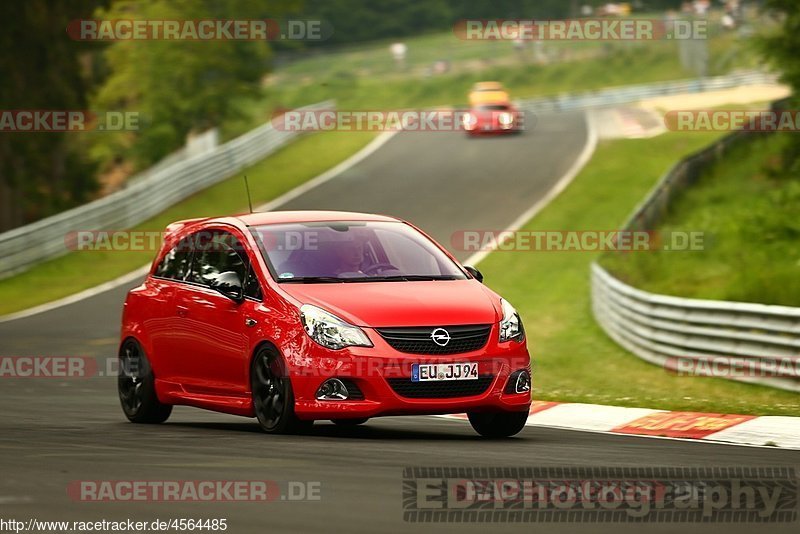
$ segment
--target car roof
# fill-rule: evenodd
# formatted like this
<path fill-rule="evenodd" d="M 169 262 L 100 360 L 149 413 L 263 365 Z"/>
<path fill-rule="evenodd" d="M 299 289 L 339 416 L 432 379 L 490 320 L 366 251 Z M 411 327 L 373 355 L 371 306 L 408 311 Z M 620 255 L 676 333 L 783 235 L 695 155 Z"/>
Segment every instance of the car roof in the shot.
<path fill-rule="evenodd" d="M 508 93 L 501 91 L 488 91 L 484 92 L 474 93 L 470 95 L 470 105 L 475 106 L 491 104 L 510 104 L 510 99 Z"/>
<path fill-rule="evenodd" d="M 296 210 L 294 211 L 277 211 L 261 212 L 238 215 L 235 217 L 248 226 L 253 226 L 269 224 L 305 222 L 342 221 L 399 221 L 396 218 L 382 215 L 370 214 L 357 212 L 335 211 L 311 210 Z"/>
<path fill-rule="evenodd" d="M 388 216 L 355 212 L 311 210 L 300 210 L 290 211 L 274 211 L 250 213 L 219 217 L 200 218 L 177 221 L 169 225 L 168 230 L 173 231 L 202 224 L 207 225 L 218 223 L 224 223 L 237 225 L 242 224 L 246 226 L 258 226 L 272 224 L 313 222 L 338 221 L 357 221 L 396 222 L 401 219 Z"/>

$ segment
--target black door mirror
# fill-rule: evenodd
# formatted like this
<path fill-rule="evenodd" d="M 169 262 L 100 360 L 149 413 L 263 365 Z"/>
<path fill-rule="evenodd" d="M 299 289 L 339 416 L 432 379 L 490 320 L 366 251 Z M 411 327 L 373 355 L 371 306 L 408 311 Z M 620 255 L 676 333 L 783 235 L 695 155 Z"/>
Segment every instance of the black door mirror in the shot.
<path fill-rule="evenodd" d="M 211 283 L 210 287 L 225 296 L 238 303 L 244 300 L 243 284 L 237 273 L 233 271 L 227 271 L 218 275 Z"/>
<path fill-rule="evenodd" d="M 484 278 L 481 272 L 476 268 L 471 266 L 465 265 L 464 268 L 466 271 L 470 273 L 470 275 L 478 281 L 482 283 Z"/>

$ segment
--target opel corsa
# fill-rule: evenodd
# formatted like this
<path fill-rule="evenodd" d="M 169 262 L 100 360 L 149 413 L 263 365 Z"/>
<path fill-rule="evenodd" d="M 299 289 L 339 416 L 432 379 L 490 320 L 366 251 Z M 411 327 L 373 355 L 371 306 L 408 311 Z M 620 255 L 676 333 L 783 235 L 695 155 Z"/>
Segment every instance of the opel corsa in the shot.
<path fill-rule="evenodd" d="M 123 312 L 118 383 L 119 398 L 126 417 L 137 424 L 166 422 L 174 405 L 186 405 L 254 418 L 269 433 L 300 432 L 322 418 L 341 425 L 358 425 L 376 416 L 466 413 L 475 431 L 486 437 L 513 436 L 525 426 L 531 401 L 530 361 L 522 323 L 516 309 L 484 285 L 478 270 L 462 265 L 431 238 L 408 222 L 385 216 L 341 212 L 288 211 L 176 222 L 168 227 L 163 244 L 144 283 L 128 292 Z"/>

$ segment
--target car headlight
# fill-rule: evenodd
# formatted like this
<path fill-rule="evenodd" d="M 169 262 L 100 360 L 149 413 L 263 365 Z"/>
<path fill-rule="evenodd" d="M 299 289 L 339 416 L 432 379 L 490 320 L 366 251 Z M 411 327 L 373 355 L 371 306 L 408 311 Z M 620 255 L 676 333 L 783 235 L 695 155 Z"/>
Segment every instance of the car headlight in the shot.
<path fill-rule="evenodd" d="M 301 318 L 305 331 L 313 340 L 324 347 L 335 350 L 350 346 L 357 346 L 372 347 L 373 345 L 364 331 L 358 327 L 350 324 L 330 313 L 318 307 L 307 304 L 300 307 Z"/>
<path fill-rule="evenodd" d="M 499 341 L 504 342 L 516 339 L 521 339 L 524 333 L 522 323 L 519 315 L 515 309 L 505 299 L 501 299 L 501 308 L 503 313 L 503 317 L 499 324 Z"/>
<path fill-rule="evenodd" d="M 509 125 L 513 123 L 514 118 L 512 114 L 510 113 L 504 112 L 499 115 L 498 119 L 500 124 L 505 125 Z"/>

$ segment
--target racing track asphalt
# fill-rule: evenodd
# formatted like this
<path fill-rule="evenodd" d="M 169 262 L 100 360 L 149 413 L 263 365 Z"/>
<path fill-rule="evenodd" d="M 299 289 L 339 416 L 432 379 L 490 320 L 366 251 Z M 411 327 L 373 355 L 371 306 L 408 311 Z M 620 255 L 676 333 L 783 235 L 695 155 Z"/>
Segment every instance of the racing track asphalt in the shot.
<path fill-rule="evenodd" d="M 306 436 L 265 436 L 251 420 L 183 407 L 177 407 L 168 423 L 157 427 L 127 424 L 119 408 L 113 376 L 79 379 L 1 379 L 0 396 L 0 519 L 100 520 L 111 519 L 228 518 L 228 532 L 396 532 L 406 530 L 464 532 L 510 531 L 529 532 L 754 532 L 796 532 L 797 524 L 762 525 L 724 524 L 543 523 L 539 524 L 416 524 L 402 522 L 402 467 L 407 466 L 781 466 L 798 467 L 800 452 L 609 435 L 529 427 L 514 439 L 484 442 L 463 422 L 430 417 L 389 418 L 373 420 L 363 427 L 347 430 L 322 421 Z M 340 176 L 289 202 L 284 209 L 342 209 L 387 213 L 410 219 L 448 247 L 452 232 L 462 229 L 503 229 L 554 185 L 580 153 L 588 137 L 583 114 L 540 115 L 536 129 L 516 137 L 468 139 L 459 134 L 405 132 L 396 136 L 375 153 Z M 112 358 L 116 350 L 120 309 L 125 293 L 135 282 L 70 305 L 0 324 L 0 355 L 77 355 Z M 228 503 L 75 503 L 65 492 L 69 482 L 79 480 L 185 480 L 233 480 L 320 481 L 322 499 L 318 502 Z M 462 260 L 470 254 L 456 253 Z"/>

